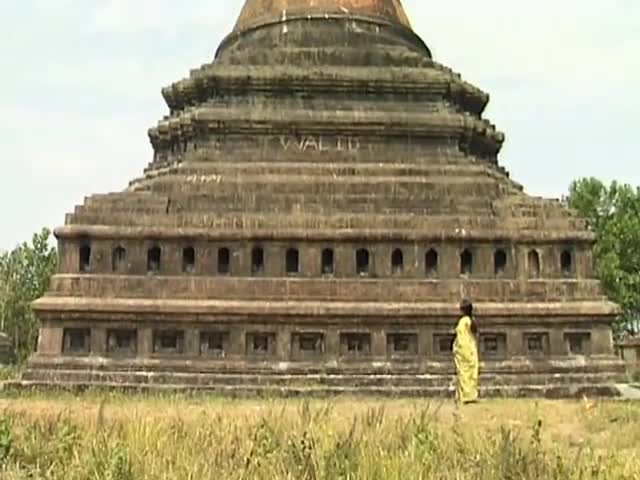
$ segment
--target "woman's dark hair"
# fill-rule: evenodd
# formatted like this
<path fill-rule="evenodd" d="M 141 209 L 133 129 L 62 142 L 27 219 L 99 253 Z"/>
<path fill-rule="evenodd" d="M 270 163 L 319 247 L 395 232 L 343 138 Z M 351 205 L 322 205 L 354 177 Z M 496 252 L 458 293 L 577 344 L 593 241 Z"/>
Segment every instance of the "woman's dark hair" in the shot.
<path fill-rule="evenodd" d="M 478 329 L 477 323 L 473 315 L 473 305 L 470 299 L 464 298 L 460 304 L 460 310 L 462 314 L 470 318 L 471 324 L 471 332 L 475 335 L 477 335 Z"/>

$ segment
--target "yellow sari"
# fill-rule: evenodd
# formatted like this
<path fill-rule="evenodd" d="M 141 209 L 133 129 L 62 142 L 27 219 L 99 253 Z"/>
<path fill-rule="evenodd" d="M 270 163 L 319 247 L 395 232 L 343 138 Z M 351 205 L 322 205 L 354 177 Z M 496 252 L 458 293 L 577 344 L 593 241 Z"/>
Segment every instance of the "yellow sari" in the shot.
<path fill-rule="evenodd" d="M 463 316 L 458 322 L 456 329 L 456 339 L 454 343 L 453 350 L 457 378 L 456 399 L 462 403 L 469 403 L 478 400 L 478 374 L 479 364 L 476 341 L 475 337 L 471 330 L 471 319 L 467 316 Z"/>

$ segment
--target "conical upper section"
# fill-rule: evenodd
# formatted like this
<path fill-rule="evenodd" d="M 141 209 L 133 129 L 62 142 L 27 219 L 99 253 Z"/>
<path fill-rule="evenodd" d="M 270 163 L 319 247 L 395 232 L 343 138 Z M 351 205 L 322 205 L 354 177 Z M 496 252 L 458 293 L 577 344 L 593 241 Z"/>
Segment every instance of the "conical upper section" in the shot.
<path fill-rule="evenodd" d="M 408 18 L 403 8 L 400 0 L 246 0 L 234 30 L 241 31 L 264 22 L 295 16 L 324 14 L 355 15 L 380 19 L 392 23 L 396 23 L 411 28 Z"/>

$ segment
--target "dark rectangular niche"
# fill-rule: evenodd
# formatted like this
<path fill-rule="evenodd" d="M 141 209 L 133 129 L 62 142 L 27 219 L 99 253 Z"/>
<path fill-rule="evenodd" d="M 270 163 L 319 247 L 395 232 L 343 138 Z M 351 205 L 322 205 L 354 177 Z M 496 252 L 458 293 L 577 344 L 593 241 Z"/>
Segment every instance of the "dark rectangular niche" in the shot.
<path fill-rule="evenodd" d="M 453 345 L 455 341 L 455 335 L 451 334 L 435 334 L 433 338 L 434 338 L 434 348 L 433 350 L 436 355 L 443 356 L 448 356 L 452 355 Z"/>
<path fill-rule="evenodd" d="M 129 330 L 123 329 L 121 330 L 109 330 L 107 333 L 107 352 L 111 355 L 136 356 L 137 351 L 137 330 Z"/>
<path fill-rule="evenodd" d="M 505 357 L 507 353 L 507 345 L 506 334 L 500 333 L 487 333 L 480 336 L 479 348 L 481 356 L 490 357 Z"/>
<path fill-rule="evenodd" d="M 340 341 L 341 355 L 346 356 L 356 357 L 363 356 L 369 356 L 371 352 L 371 335 L 368 333 L 342 333 L 340 336 Z"/>
<path fill-rule="evenodd" d="M 265 264 L 265 256 L 264 249 L 260 248 L 261 247 L 257 247 L 252 250 L 251 255 L 251 271 L 252 275 L 256 276 L 264 274 Z"/>
<path fill-rule="evenodd" d="M 63 336 L 63 353 L 70 355 L 86 355 L 90 353 L 91 331 L 87 328 L 70 328 L 64 329 Z"/>
<path fill-rule="evenodd" d="M 276 342 L 276 333 L 258 332 L 246 333 L 246 354 L 252 356 L 270 356 L 275 354 Z"/>
<path fill-rule="evenodd" d="M 325 334 L 313 332 L 306 332 L 302 333 L 294 333 L 292 336 L 291 352 L 293 357 L 298 359 L 311 358 L 315 358 L 323 355 L 325 350 L 324 335 Z"/>
<path fill-rule="evenodd" d="M 550 342 L 548 333 L 536 332 L 534 333 L 525 333 L 523 336 L 523 342 L 526 354 L 532 357 L 543 357 L 548 355 L 550 350 Z"/>
<path fill-rule="evenodd" d="M 417 355 L 418 351 L 418 335 L 415 333 L 389 333 L 387 336 L 387 353 L 390 355 Z"/>
<path fill-rule="evenodd" d="M 591 334 L 588 332 L 571 332 L 569 333 L 565 333 L 564 337 L 567 353 L 571 355 L 590 355 L 591 351 Z"/>
<path fill-rule="evenodd" d="M 159 330 L 154 332 L 153 351 L 156 354 L 161 354 L 178 355 L 184 353 L 184 332 L 176 330 Z"/>
<path fill-rule="evenodd" d="M 219 275 L 231 275 L 231 253 L 229 249 L 225 247 L 218 250 L 218 255 L 217 270 Z"/>
<path fill-rule="evenodd" d="M 201 355 L 205 356 L 224 357 L 228 351 L 229 343 L 229 332 L 200 332 L 200 351 Z"/>

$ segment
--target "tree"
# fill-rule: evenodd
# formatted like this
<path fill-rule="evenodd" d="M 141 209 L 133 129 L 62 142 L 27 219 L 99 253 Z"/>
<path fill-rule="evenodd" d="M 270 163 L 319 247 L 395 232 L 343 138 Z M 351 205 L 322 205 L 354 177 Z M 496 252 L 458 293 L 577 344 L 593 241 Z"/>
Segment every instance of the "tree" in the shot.
<path fill-rule="evenodd" d="M 56 250 L 50 246 L 51 231 L 44 229 L 39 233 L 34 235 L 31 244 L 25 242 L 18 246 L 13 251 L 0 254 L 0 331 L 5 333 L 11 338 L 18 362 L 24 362 L 34 350 L 37 342 L 38 334 L 38 323 L 31 308 L 31 303 L 42 296 L 48 289 L 51 277 L 55 271 L 57 262 Z"/>
<path fill-rule="evenodd" d="M 640 334 L 640 188 L 614 182 L 608 187 L 597 178 L 579 179 L 571 185 L 568 200 L 571 207 L 578 211 L 596 235 L 597 240 L 594 250 L 597 270 L 605 291 L 608 296 L 622 307 L 622 314 L 617 325 L 619 334 L 625 333 Z"/>

